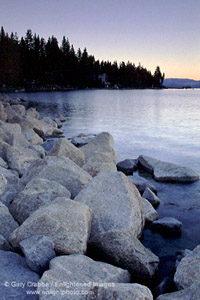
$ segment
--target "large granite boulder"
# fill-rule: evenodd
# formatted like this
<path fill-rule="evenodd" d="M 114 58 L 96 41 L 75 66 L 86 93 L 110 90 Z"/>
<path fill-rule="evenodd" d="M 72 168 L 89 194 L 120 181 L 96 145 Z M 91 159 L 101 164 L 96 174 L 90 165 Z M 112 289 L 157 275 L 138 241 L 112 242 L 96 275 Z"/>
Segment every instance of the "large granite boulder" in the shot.
<path fill-rule="evenodd" d="M 97 235 L 107 232 L 116 230 L 131 231 L 136 236 L 140 236 L 142 232 L 144 224 L 143 208 L 143 204 L 139 193 L 135 186 L 134 186 L 122 172 L 104 172 L 99 174 L 89 183 L 87 187 L 80 192 L 74 200 L 86 205 L 91 208 L 94 214 L 92 221 L 91 238 L 93 238 Z"/>
<path fill-rule="evenodd" d="M 144 198 L 142 198 L 144 209 L 144 213 L 145 223 L 149 223 L 154 221 L 158 219 L 159 217 L 158 213 L 157 212 L 153 207 L 149 201 Z"/>
<path fill-rule="evenodd" d="M 142 197 L 146 199 L 150 202 L 152 206 L 157 207 L 158 207 L 159 203 L 160 205 L 160 200 L 154 193 L 151 189 L 147 187 L 142 195 Z"/>
<path fill-rule="evenodd" d="M 103 287 L 103 286 L 94 287 L 90 292 L 87 298 L 87 300 L 153 300 L 153 297 L 151 291 L 145 286 L 138 284 L 137 284 L 116 283 L 111 286 L 106 287 L 108 286 Z"/>
<path fill-rule="evenodd" d="M 138 157 L 139 165 L 147 171 L 153 174 L 155 180 L 163 182 L 192 182 L 198 180 L 199 180 L 199 175 L 195 173 L 192 169 L 174 164 L 166 162 L 161 161 L 150 157 L 148 156 L 142 155 Z"/>
<path fill-rule="evenodd" d="M 12 246 L 19 249 L 19 243 L 23 240 L 37 234 L 49 236 L 53 241 L 55 245 L 55 250 L 57 253 L 66 254 L 80 253 L 82 254 L 86 252 L 87 245 L 87 241 L 89 237 L 90 233 L 91 221 L 91 213 L 90 209 L 86 206 L 66 198 L 56 198 L 51 204 L 44 206 L 40 208 L 36 211 L 28 218 L 25 221 L 21 226 L 12 233 L 9 240 Z"/>
<path fill-rule="evenodd" d="M 128 177 L 131 181 L 137 188 L 142 195 L 143 193 L 144 192 L 146 188 L 148 188 L 155 193 L 157 193 L 157 190 L 155 186 L 146 179 L 134 173 L 133 176 L 128 176 Z"/>
<path fill-rule="evenodd" d="M 63 139 L 59 139 L 55 140 L 53 147 L 51 150 L 50 154 L 51 156 L 62 157 L 66 157 L 70 159 L 75 162 L 75 163 L 81 167 L 84 163 L 85 162 L 85 158 L 84 153 L 67 140 Z"/>
<path fill-rule="evenodd" d="M 117 163 L 117 170 L 122 172 L 126 175 L 132 175 L 135 170 L 137 170 L 137 168 L 138 160 L 136 159 L 126 159 Z"/>
<path fill-rule="evenodd" d="M 192 252 L 188 254 L 183 258 L 181 260 L 177 268 L 174 278 L 174 280 L 178 289 L 189 288 L 196 279 L 199 283 L 200 281 L 200 246 L 199 244 Z"/>
<path fill-rule="evenodd" d="M 19 226 L 17 222 L 14 219 L 10 213 L 8 209 L 4 204 L 0 202 L 0 234 L 6 239 L 8 239 L 11 233 Z"/>
<path fill-rule="evenodd" d="M 93 177 L 98 176 L 96 175 L 102 172 L 113 171 L 113 172 L 118 170 L 117 169 L 115 163 L 111 161 L 106 161 L 105 159 L 105 155 L 96 155 L 87 160 L 87 162 L 83 165 L 83 169 L 86 171 Z"/>
<path fill-rule="evenodd" d="M 37 291 L 36 290 L 37 284 L 40 278 L 39 275 L 29 269 L 26 263 L 25 259 L 18 254 L 8 251 L 0 250 L 0 300 L 25 300 L 29 299 L 30 300 L 38 300 L 38 295 L 33 293 Z"/>
<path fill-rule="evenodd" d="M 40 161 L 42 157 L 41 158 L 41 154 L 33 149 L 21 147 L 10 146 L 7 151 L 6 157 L 7 155 L 7 161 L 10 168 L 11 169 L 17 171 L 20 177 L 22 176 L 27 169 L 28 168 L 30 167 L 33 162 Z"/>
<path fill-rule="evenodd" d="M 112 135 L 106 132 L 102 132 L 93 139 L 92 140 L 91 142 L 81 148 L 82 151 L 84 152 L 86 161 L 86 163 L 88 159 L 95 155 L 98 155 L 98 153 L 105 153 L 110 157 L 110 161 L 116 163 L 116 154 L 114 148 L 114 141 Z"/>
<path fill-rule="evenodd" d="M 153 231 L 158 232 L 166 236 L 178 236 L 181 234 L 181 230 L 182 222 L 174 218 L 170 217 L 166 217 L 152 222 L 150 228 Z"/>
<path fill-rule="evenodd" d="M 21 249 L 25 256 L 27 265 L 31 268 L 30 269 L 40 274 L 47 270 L 49 265 L 50 260 L 54 258 L 56 254 L 54 250 L 54 244 L 51 238 L 47 236 L 41 235 L 34 235 L 20 242 L 20 245 Z"/>
<path fill-rule="evenodd" d="M 114 231 L 98 235 L 90 241 L 89 246 L 89 252 L 92 256 L 97 257 L 101 260 L 111 263 L 117 266 L 128 270 L 131 274 L 134 282 L 138 281 L 143 283 L 151 280 L 158 266 L 159 262 L 159 258 L 148 249 L 144 247 L 140 241 L 135 237 L 133 236 L 132 232 Z"/>
<path fill-rule="evenodd" d="M 59 197 L 63 197 L 70 198 L 71 194 L 65 187 L 58 183 L 54 181 L 46 179 L 40 178 L 34 178 L 27 184 L 23 191 L 19 193 L 15 199 L 12 202 L 9 208 L 11 213 L 14 217 L 20 224 L 24 222 L 31 214 L 42 206 L 46 205 L 52 202 L 55 198 Z"/>
<path fill-rule="evenodd" d="M 49 156 L 39 162 L 37 162 L 30 167 L 24 175 L 23 180 L 24 184 L 28 182 L 35 177 L 39 178 L 43 178 L 57 182 L 66 187 L 70 191 L 72 199 L 88 184 L 92 177 L 89 174 L 68 158 L 63 158 L 65 157 L 60 158 L 53 156 Z"/>
<path fill-rule="evenodd" d="M 44 273 L 39 283 L 40 283 L 38 290 L 40 293 L 40 300 L 46 299 L 50 300 L 54 299 L 55 300 L 70 300 L 74 299 L 79 300 L 87 299 L 87 295 L 92 288 L 97 285 L 103 285 L 117 283 L 119 282 L 126 283 L 130 281 L 130 276 L 127 270 L 121 269 L 108 264 L 92 260 L 88 257 L 81 255 L 71 255 L 67 256 L 63 256 L 57 257 L 51 260 L 49 270 Z M 48 294 L 49 289 L 55 294 Z M 69 285 L 71 281 L 72 285 Z"/>
<path fill-rule="evenodd" d="M 177 292 L 164 294 L 159 296 L 156 300 L 199 300 L 200 298 L 200 281 L 194 281 L 192 285 L 189 287 Z"/>

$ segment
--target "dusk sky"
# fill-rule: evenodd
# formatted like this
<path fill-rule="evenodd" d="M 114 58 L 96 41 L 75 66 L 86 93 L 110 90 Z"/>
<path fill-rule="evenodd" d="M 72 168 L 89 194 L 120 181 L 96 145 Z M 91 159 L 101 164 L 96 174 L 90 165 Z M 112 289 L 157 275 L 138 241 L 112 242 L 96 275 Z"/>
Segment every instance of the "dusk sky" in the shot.
<path fill-rule="evenodd" d="M 19 37 L 24 36 L 28 28 L 46 39 L 51 35 L 55 35 L 60 43 L 63 35 L 69 38 L 70 43 L 74 45 L 75 51 L 79 46 L 82 50 L 85 46 L 89 53 L 94 55 L 96 59 L 116 61 L 130 61 L 138 65 L 139 61 L 145 67 L 153 72 L 158 64 L 168 79 L 169 77 L 180 78 L 188 78 L 200 80 L 200 0 L 34 0 L 0 0 L 0 25 L 4 26 L 5 31 L 9 33 L 12 31 L 17 32 Z"/>

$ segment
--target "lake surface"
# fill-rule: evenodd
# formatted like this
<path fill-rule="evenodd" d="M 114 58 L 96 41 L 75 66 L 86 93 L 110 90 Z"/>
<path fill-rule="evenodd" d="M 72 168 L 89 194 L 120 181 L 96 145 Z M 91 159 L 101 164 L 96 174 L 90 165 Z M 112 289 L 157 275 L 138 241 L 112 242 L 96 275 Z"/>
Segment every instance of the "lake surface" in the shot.
<path fill-rule="evenodd" d="M 63 129 L 67 138 L 83 133 L 99 133 L 103 131 L 108 131 L 113 135 L 115 142 L 117 155 L 119 161 L 127 158 L 136 158 L 142 154 L 148 155 L 166 161 L 171 162 L 190 167 L 200 175 L 200 90 L 85 90 L 83 91 L 43 93 L 33 93 L 11 94 L 14 97 L 22 97 L 30 100 L 30 105 L 35 106 L 42 116 L 55 116 L 60 113 L 67 117 L 67 122 L 64 124 Z M 177 218 L 183 222 L 182 233 L 181 238 L 163 238 L 160 234 L 152 233 L 149 229 L 144 229 L 143 243 L 161 258 L 161 266 L 160 277 L 167 276 L 171 276 L 170 271 L 176 258 L 176 251 L 187 248 L 192 249 L 200 243 L 200 183 L 196 182 L 191 184 L 172 184 L 158 183 L 154 182 L 152 178 L 149 178 L 158 189 L 158 195 L 162 202 L 158 209 L 159 217 L 171 216 Z M 169 204 L 174 201 L 174 205 Z"/>

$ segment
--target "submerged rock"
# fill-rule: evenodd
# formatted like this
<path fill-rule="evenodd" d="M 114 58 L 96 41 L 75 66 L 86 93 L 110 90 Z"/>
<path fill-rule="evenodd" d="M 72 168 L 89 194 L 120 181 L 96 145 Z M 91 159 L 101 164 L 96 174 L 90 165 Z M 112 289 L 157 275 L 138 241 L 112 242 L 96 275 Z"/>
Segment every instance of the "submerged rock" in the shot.
<path fill-rule="evenodd" d="M 122 172 L 126 175 L 132 175 L 135 170 L 136 172 L 137 168 L 138 160 L 136 159 L 126 159 L 122 161 L 117 163 L 117 170 Z"/>
<path fill-rule="evenodd" d="M 136 236 L 140 236 L 142 232 L 144 224 L 143 205 L 139 192 L 123 173 L 119 172 L 104 172 L 99 174 L 89 183 L 87 187 L 80 192 L 74 200 L 84 204 L 91 208 L 93 212 L 92 226 L 91 233 L 91 238 L 93 238 L 97 235 L 107 232 L 116 230 L 131 231 Z"/>
<path fill-rule="evenodd" d="M 199 175 L 195 173 L 192 169 L 185 167 L 180 166 L 172 163 L 164 162 L 150 157 L 148 156 L 142 155 L 138 157 L 139 165 L 143 168 L 148 172 L 153 174 L 155 180 L 163 182 L 185 182 L 185 183 L 189 182 L 193 182 L 197 180 L 199 180 Z"/>
<path fill-rule="evenodd" d="M 49 270 L 44 273 L 39 283 L 40 283 L 38 290 L 40 293 L 40 300 L 48 299 L 49 300 L 70 300 L 74 299 L 79 300 L 87 299 L 90 290 L 95 286 L 101 285 L 106 285 L 120 282 L 123 283 L 128 283 L 130 280 L 130 276 L 127 270 L 124 270 L 102 262 L 95 261 L 90 258 L 86 256 L 80 255 L 70 255 L 66 256 L 60 256 L 55 258 L 50 262 L 50 266 Z M 55 295 L 47 293 L 50 289 L 54 291 Z M 70 285 L 62 284 L 66 282 L 75 284 Z"/>
<path fill-rule="evenodd" d="M 178 236 L 181 234 L 181 230 L 182 222 L 174 218 L 170 217 L 166 217 L 161 219 L 160 219 L 151 223 L 150 229 L 153 231 L 155 231 L 167 236 Z"/>

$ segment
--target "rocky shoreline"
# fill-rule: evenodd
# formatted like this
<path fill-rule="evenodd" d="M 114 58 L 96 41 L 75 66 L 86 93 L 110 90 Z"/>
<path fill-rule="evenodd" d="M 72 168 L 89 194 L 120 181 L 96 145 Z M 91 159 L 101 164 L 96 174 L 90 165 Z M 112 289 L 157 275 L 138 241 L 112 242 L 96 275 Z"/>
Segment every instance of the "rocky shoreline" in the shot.
<path fill-rule="evenodd" d="M 158 269 L 159 258 L 142 244 L 140 240 L 144 227 L 148 226 L 150 230 L 158 232 L 164 236 L 173 237 L 181 234 L 181 222 L 171 217 L 160 219 L 156 210 L 162 200 L 158 198 L 156 188 L 147 181 L 136 175 L 130 177 L 138 168 L 151 173 L 155 181 L 188 183 L 199 180 L 199 176 L 189 168 L 168 163 L 146 156 L 141 156 L 137 159 L 129 159 L 117 164 L 113 137 L 109 133 L 103 132 L 98 135 L 80 136 L 73 138 L 69 141 L 64 138 L 61 128 L 66 119 L 62 116 L 58 116 L 53 120 L 47 117 L 40 120 L 39 113 L 34 108 L 26 109 L 21 100 L 14 100 L 2 95 L 0 99 L 0 167 L 0 273 L 1 299 L 63 299 L 67 300 L 140 299 L 149 300 L 154 299 L 150 287 Z M 186 300 L 199 299 L 200 289 L 200 246 L 191 251 L 185 251 L 177 265 L 174 280 L 177 291 L 172 293 L 160 295 L 157 300 L 181 299 Z M 55 138 L 50 148 L 46 151 L 47 138 Z"/>

